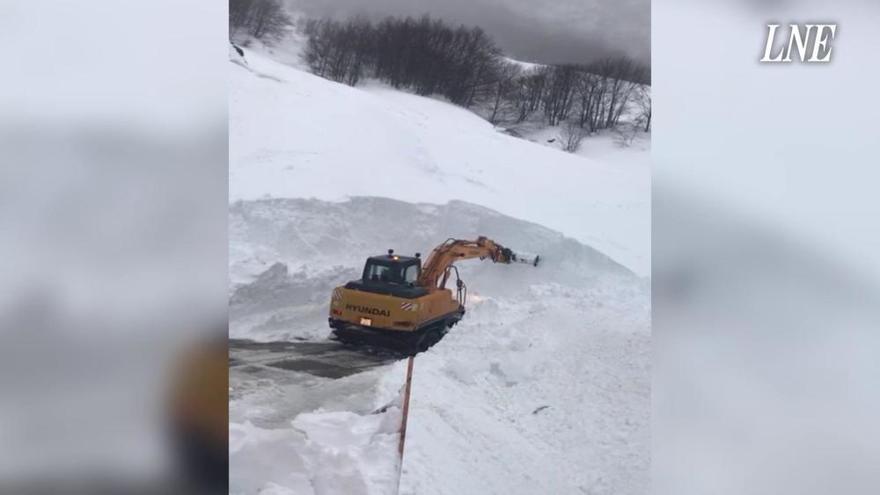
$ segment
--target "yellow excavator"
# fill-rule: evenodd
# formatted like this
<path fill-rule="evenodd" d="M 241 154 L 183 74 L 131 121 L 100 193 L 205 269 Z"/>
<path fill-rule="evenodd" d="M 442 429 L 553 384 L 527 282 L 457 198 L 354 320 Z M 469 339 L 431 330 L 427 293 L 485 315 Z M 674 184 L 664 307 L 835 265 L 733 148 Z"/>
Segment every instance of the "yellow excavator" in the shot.
<path fill-rule="evenodd" d="M 333 290 L 330 305 L 329 323 L 335 337 L 342 342 L 360 344 L 375 344 L 379 346 L 419 351 L 426 349 L 435 343 L 464 316 L 468 289 L 460 277 L 455 262 L 472 258 L 488 259 L 496 263 L 523 263 L 537 266 L 540 258 L 521 256 L 491 240 L 481 236 L 474 240 L 449 239 L 434 249 L 423 266 L 419 252 L 412 257 L 397 255 L 390 248 L 387 254 L 367 258 L 361 277 Z M 452 275 L 456 277 L 456 291 L 454 295 L 446 286 Z"/>

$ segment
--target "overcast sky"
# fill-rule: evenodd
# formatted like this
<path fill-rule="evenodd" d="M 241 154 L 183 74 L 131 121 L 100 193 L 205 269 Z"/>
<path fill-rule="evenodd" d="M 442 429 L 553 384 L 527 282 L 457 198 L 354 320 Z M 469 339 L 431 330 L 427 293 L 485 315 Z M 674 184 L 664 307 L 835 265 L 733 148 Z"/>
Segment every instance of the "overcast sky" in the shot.
<path fill-rule="evenodd" d="M 428 14 L 457 24 L 476 25 L 485 29 L 505 52 L 512 57 L 532 62 L 555 63 L 562 62 L 585 63 L 606 55 L 626 54 L 647 63 L 650 63 L 650 0 L 287 0 L 293 9 L 315 17 L 329 16 L 341 18 L 362 14 L 372 18 L 379 18 L 389 15 L 399 16 Z"/>

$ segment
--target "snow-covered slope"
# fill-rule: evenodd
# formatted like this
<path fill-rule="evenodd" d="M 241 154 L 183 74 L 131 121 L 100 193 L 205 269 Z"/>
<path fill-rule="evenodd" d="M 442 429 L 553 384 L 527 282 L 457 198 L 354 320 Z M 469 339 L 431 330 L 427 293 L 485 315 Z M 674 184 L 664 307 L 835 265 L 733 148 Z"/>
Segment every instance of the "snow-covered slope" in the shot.
<path fill-rule="evenodd" d="M 527 72 L 536 71 L 546 66 L 542 64 L 535 63 L 523 61 L 508 57 L 503 57 L 503 60 L 509 63 L 517 66 L 523 70 Z"/>
<path fill-rule="evenodd" d="M 644 167 L 622 167 L 572 155 L 503 134 L 472 112 L 436 99 L 417 96 L 376 84 L 354 88 L 330 82 L 298 69 L 277 63 L 247 50 L 248 67 L 232 66 L 230 89 L 230 196 L 232 200 L 271 197 L 306 197 L 336 201 L 355 196 L 381 196 L 412 202 L 444 203 L 455 199 L 479 204 L 517 218 L 538 223 L 592 246 L 645 277 L 649 274 L 650 218 L 650 172 Z"/>
<path fill-rule="evenodd" d="M 423 495 L 464 494 L 647 494 L 650 462 L 650 349 L 647 307 L 636 289 L 614 284 L 587 289 L 552 283 L 536 283 L 516 299 L 487 295 L 473 306 L 469 319 L 438 346 L 418 357 L 403 468 L 402 493 Z M 398 384 L 404 368 L 399 363 L 386 379 Z"/>

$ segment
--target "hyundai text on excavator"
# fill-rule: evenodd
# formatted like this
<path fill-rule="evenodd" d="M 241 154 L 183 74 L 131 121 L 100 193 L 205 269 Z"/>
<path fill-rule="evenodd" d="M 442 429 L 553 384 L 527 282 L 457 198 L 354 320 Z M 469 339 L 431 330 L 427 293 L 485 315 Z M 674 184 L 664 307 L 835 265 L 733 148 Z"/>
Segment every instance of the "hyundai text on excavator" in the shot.
<path fill-rule="evenodd" d="M 488 259 L 496 263 L 524 263 L 537 266 L 540 259 L 521 256 L 489 239 L 481 236 L 476 241 L 449 239 L 434 249 L 423 266 L 418 252 L 413 257 L 397 255 L 389 249 L 387 255 L 372 256 L 366 261 L 361 278 L 334 289 L 330 305 L 329 323 L 336 338 L 343 342 L 375 344 L 385 347 L 418 351 L 426 349 L 435 343 L 464 316 L 468 289 L 459 276 L 455 262 L 472 258 Z M 456 279 L 456 294 L 445 287 L 453 273 Z"/>

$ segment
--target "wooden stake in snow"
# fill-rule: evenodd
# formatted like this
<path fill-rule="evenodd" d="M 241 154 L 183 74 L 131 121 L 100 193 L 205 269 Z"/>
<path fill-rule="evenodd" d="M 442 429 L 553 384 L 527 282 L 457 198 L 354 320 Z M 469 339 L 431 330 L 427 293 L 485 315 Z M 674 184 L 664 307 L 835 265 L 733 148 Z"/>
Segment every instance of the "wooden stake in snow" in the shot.
<path fill-rule="evenodd" d="M 401 421 L 399 443 L 398 448 L 399 454 L 398 477 L 398 491 L 399 493 L 400 480 L 402 473 L 403 457 L 407 426 L 412 379 L 414 361 L 414 357 L 410 356 L 408 359 L 403 401 L 402 410 L 402 417 Z"/>

